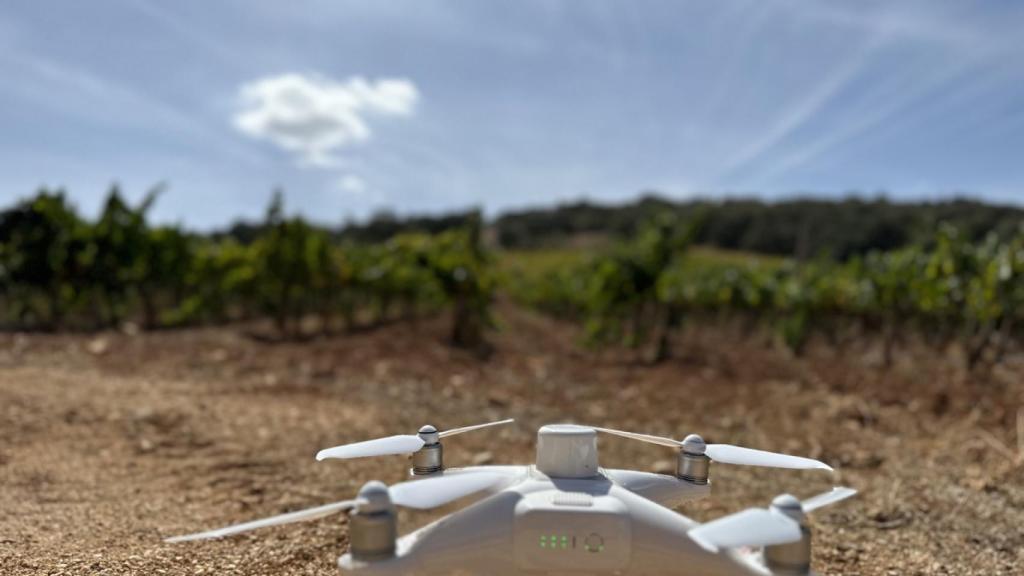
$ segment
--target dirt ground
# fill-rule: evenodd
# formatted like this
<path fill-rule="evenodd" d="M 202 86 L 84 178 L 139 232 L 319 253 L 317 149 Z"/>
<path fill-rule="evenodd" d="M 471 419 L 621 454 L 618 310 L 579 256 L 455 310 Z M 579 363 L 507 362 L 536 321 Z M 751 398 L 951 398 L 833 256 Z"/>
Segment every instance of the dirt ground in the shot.
<path fill-rule="evenodd" d="M 618 354 L 582 350 L 574 328 L 503 305 L 493 356 L 486 362 L 444 346 L 444 319 L 392 325 L 366 332 L 288 344 L 258 342 L 235 328 L 136 334 L 0 335 L 0 574 L 335 574 L 334 561 L 346 546 L 345 518 L 274 528 L 223 541 L 167 545 L 162 538 L 350 497 L 367 479 L 404 480 L 408 463 L 403 457 L 316 463 L 312 456 L 322 447 L 383 435 L 412 432 L 427 422 L 443 428 L 515 416 L 516 425 L 461 436 L 446 443 L 447 463 L 531 462 L 535 429 L 544 423 L 573 421 L 678 437 L 698 431 L 710 442 L 727 442 L 818 457 L 838 468 L 835 475 L 713 465 L 714 496 L 680 511 L 702 520 L 753 505 L 764 505 L 784 490 L 806 497 L 839 483 L 860 489 L 860 496 L 814 515 L 815 565 L 821 573 L 847 575 L 1024 574 L 1024 360 L 1013 356 L 986 377 L 964 375 L 957 355 L 905 350 L 892 368 L 882 368 L 872 342 L 835 349 L 813 343 L 803 357 L 795 358 L 761 337 L 729 329 L 692 326 L 678 338 L 676 360 L 650 367 Z M 615 438 L 600 439 L 603 465 L 663 471 L 672 466 L 672 451 Z M 402 530 L 428 522 L 436 513 L 402 513 Z"/>

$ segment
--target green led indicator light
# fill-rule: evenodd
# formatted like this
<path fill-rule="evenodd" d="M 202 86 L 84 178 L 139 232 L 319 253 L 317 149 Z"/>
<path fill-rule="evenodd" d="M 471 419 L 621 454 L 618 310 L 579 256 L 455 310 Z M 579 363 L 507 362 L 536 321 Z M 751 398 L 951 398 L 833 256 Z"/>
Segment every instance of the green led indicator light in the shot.
<path fill-rule="evenodd" d="M 575 537 L 570 538 L 568 535 L 539 535 L 539 544 L 540 548 L 549 549 L 559 549 L 566 550 L 576 547 Z"/>

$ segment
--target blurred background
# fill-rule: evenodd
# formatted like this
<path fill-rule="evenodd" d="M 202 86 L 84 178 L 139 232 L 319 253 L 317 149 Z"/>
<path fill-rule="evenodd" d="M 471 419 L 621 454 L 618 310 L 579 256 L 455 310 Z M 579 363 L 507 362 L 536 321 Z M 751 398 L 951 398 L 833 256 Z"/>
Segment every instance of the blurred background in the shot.
<path fill-rule="evenodd" d="M 493 453 L 484 439 L 467 439 L 461 456 L 472 462 L 530 461 L 535 425 L 568 419 L 679 437 L 699 426 L 707 439 L 810 454 L 837 466 L 842 480 L 863 490 L 861 500 L 822 518 L 816 559 L 824 573 L 1009 573 L 1024 557 L 1024 427 L 1024 165 L 1019 158 L 1024 142 L 1024 7 L 1012 2 L 424 2 L 13 2 L 0 9 L 0 456 L 1 504 L 16 512 L 0 520 L 0 560 L 24 574 L 60 567 L 71 573 L 228 570 L 243 573 L 328 573 L 346 534 L 335 526 L 279 532 L 276 540 L 205 544 L 190 556 L 158 543 L 172 532 L 284 511 L 357 488 L 368 471 L 348 463 L 316 467 L 307 456 L 324 446 L 433 424 L 451 427 L 490 416 L 519 418 L 520 431 L 500 431 L 509 453 Z M 771 480 L 730 470 L 715 501 L 684 512 L 704 519 L 803 485 L 792 476 Z M 606 453 L 640 468 L 665 468 L 665 454 L 612 442 Z M 388 482 L 402 478 L 402 464 L 369 469 Z"/>

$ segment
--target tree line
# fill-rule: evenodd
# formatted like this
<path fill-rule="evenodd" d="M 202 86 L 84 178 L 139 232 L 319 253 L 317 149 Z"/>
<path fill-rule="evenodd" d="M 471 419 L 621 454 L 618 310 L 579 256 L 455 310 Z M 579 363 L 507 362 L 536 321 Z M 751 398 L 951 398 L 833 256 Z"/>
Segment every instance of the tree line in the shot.
<path fill-rule="evenodd" d="M 645 222 L 668 213 L 685 220 L 699 217 L 703 223 L 694 239 L 695 243 L 727 249 L 791 257 L 804 260 L 826 257 L 844 261 L 870 252 L 891 250 L 910 245 L 928 245 L 934 241 L 934 232 L 941 223 L 953 225 L 972 242 L 982 241 L 990 232 L 1004 238 L 1013 235 L 1024 220 L 1024 209 L 961 199 L 930 203 L 893 203 L 882 197 L 874 199 L 849 198 L 837 201 L 808 198 L 768 202 L 754 199 L 700 200 L 677 202 L 650 195 L 635 202 L 613 205 L 579 202 L 555 207 L 509 213 L 498 217 L 493 224 L 498 242 L 504 248 L 530 248 L 559 246 L 577 237 L 599 235 L 614 240 L 623 240 L 637 234 Z"/>
<path fill-rule="evenodd" d="M 550 248 L 582 243 L 592 245 L 625 240 L 638 234 L 647 221 L 669 214 L 684 221 L 699 218 L 703 223 L 694 240 L 695 244 L 733 250 L 796 258 L 805 261 L 824 257 L 843 261 L 875 251 L 887 251 L 911 245 L 932 245 L 935 231 L 940 224 L 953 225 L 972 242 L 979 242 L 992 232 L 1001 238 L 1010 238 L 1024 221 L 1024 208 L 988 204 L 967 198 L 936 202 L 893 203 L 882 196 L 874 198 L 850 197 L 836 201 L 810 197 L 773 201 L 740 198 L 676 201 L 650 194 L 635 201 L 615 205 L 583 201 L 542 208 L 507 212 L 488 222 L 485 228 L 489 245 L 508 250 Z M 432 234 L 464 226 L 479 218 L 479 212 L 471 210 L 429 215 L 400 215 L 382 210 L 363 222 L 349 221 L 327 231 L 333 240 L 363 243 L 380 243 L 407 232 Z M 263 222 L 237 222 L 214 236 L 233 238 L 247 245 L 262 231 Z"/>

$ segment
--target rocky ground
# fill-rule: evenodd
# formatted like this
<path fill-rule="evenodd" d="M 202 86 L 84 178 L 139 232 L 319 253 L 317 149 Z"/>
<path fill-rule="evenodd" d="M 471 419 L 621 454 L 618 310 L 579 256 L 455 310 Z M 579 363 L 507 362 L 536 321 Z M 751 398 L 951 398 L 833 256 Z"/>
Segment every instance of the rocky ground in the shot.
<path fill-rule="evenodd" d="M 707 439 L 818 457 L 836 466 L 837 475 L 714 466 L 714 497 L 681 510 L 701 520 L 768 501 L 779 492 L 813 495 L 835 483 L 859 488 L 860 496 L 815 515 L 815 566 L 825 575 L 1021 574 L 1024 552 L 1024 362 L 1013 356 L 985 376 L 964 374 L 958 357 L 909 346 L 889 369 L 881 366 L 872 342 L 847 345 L 841 351 L 813 343 L 804 356 L 796 359 L 764 338 L 725 328 L 691 328 L 678 339 L 676 359 L 655 367 L 644 365 L 623 354 L 587 351 L 577 346 L 575 328 L 503 305 L 493 354 L 487 362 L 444 346 L 444 319 L 392 325 L 361 333 L 287 344 L 259 342 L 238 327 L 139 334 L 0 335 L 0 571 L 4 574 L 334 574 L 334 560 L 346 546 L 345 517 L 309 524 L 279 527 L 224 541 L 166 545 L 164 537 L 347 498 L 366 480 L 401 481 L 408 465 L 402 457 L 316 463 L 312 455 L 321 447 L 377 436 L 413 432 L 427 421 L 443 428 L 515 416 L 516 425 L 457 437 L 445 445 L 448 463 L 530 462 L 536 427 L 552 421 L 584 422 L 677 437 L 699 431 Z M 602 437 L 603 464 L 661 471 L 672 466 L 671 450 Z M 405 528 L 429 521 L 431 513 L 402 514 Z"/>

